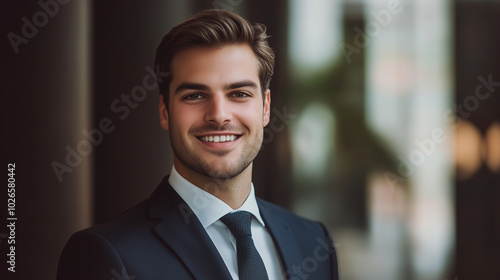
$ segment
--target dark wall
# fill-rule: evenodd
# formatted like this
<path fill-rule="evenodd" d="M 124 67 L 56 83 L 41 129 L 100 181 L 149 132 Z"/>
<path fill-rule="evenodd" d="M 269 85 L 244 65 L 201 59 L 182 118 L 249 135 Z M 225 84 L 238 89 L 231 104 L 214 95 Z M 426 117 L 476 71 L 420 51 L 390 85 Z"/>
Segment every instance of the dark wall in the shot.
<path fill-rule="evenodd" d="M 88 11 L 84 2 L 71 2 L 51 7 L 53 16 L 48 16 L 35 1 L 14 1 L 2 6 L 2 75 L 1 88 L 2 102 L 2 178 L 0 232 L 0 279 L 54 279 L 59 256 L 64 245 L 72 233 L 91 224 L 91 155 L 79 159 L 68 155 L 68 148 L 75 149 L 83 137 L 81 130 L 90 127 L 88 77 L 87 37 Z M 11 217 L 16 218 L 13 231 L 7 229 L 7 183 L 8 163 L 15 163 L 15 206 Z M 11 253 L 11 246 L 15 246 L 15 273 L 8 272 L 7 255 Z M 54 161 L 67 167 L 59 179 L 53 168 Z M 9 34 L 19 35 L 12 45 Z M 8 244 L 7 236 L 15 237 L 15 243 Z M 34 21 L 34 15 L 39 15 Z"/>
<path fill-rule="evenodd" d="M 457 275 L 459 279 L 495 279 L 500 275 L 500 268 L 498 264 L 500 259 L 500 174 L 491 170 L 483 163 L 477 172 L 471 178 L 456 181 L 457 240 Z M 492 80 L 496 83 L 500 82 L 500 41 L 499 37 L 500 23 L 500 4 L 487 1 L 474 2 L 466 1 L 458 1 L 455 7 L 456 15 L 455 19 L 456 27 L 455 39 L 456 49 L 456 104 L 464 104 L 466 98 L 474 96 L 476 88 L 481 82 L 477 78 L 481 76 L 487 79 L 491 74 Z M 496 121 L 500 121 L 500 87 L 496 86 L 491 94 L 486 100 L 480 101 L 476 110 L 467 114 L 462 114 L 463 119 L 470 122 L 478 128 L 483 138 L 489 126 Z M 484 87 L 481 92 L 487 92 Z"/>
<path fill-rule="evenodd" d="M 112 132 L 106 135 L 96 151 L 94 170 L 95 176 L 95 223 L 101 223 L 147 198 L 163 177 L 169 173 L 172 163 L 172 156 L 167 132 L 160 128 L 158 112 L 158 90 L 151 72 L 155 69 L 153 64 L 156 47 L 162 36 L 176 24 L 187 17 L 187 1 L 96 1 L 93 8 L 94 18 L 93 24 L 94 36 L 93 52 L 94 104 L 93 125 L 98 128 L 103 119 L 110 119 L 115 127 Z"/>

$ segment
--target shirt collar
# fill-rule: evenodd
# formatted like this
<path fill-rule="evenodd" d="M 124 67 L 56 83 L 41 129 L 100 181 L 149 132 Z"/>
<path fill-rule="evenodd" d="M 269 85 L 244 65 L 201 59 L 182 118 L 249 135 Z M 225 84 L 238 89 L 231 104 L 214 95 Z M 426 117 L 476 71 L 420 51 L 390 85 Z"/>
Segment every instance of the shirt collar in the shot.
<path fill-rule="evenodd" d="M 237 211 L 248 211 L 259 221 L 261 225 L 265 227 L 265 224 L 261 216 L 256 199 L 253 182 L 251 185 L 251 190 L 249 195 L 241 207 L 234 210 L 228 205 L 220 199 L 191 183 L 184 178 L 176 171 L 175 166 L 173 166 L 169 178 L 169 182 L 172 187 L 186 203 L 197 217 L 205 229 L 225 215 Z"/>

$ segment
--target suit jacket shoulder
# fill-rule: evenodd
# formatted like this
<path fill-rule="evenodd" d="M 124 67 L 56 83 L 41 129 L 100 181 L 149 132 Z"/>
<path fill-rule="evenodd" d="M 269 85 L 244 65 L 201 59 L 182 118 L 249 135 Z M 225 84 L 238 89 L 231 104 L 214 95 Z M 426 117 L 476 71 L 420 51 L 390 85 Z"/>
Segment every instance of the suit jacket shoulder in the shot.
<path fill-rule="evenodd" d="M 292 226 L 295 230 L 300 231 L 304 231 L 309 232 L 314 231 L 318 231 L 322 232 L 324 229 L 323 225 L 319 222 L 302 217 L 284 208 L 259 198 L 257 198 L 258 203 L 261 211 L 265 213 L 268 212 L 283 219 L 288 225 Z"/>
<path fill-rule="evenodd" d="M 120 279 L 212 279 L 223 280 L 231 277 L 218 251 L 198 219 L 187 205 L 170 186 L 166 177 L 149 198 L 126 212 L 106 223 L 77 232 L 68 241 L 60 257 L 57 280 L 69 279 L 73 280 L 94 279 L 100 280 Z M 280 207 L 258 199 L 261 214 L 277 247 L 287 272 L 288 279 L 327 279 L 337 279 L 336 255 L 330 236 L 323 225 L 300 217 Z"/>
<path fill-rule="evenodd" d="M 61 280 L 118 279 L 232 279 L 216 249 L 199 221 L 186 204 L 170 186 L 166 178 L 148 199 L 108 222 L 75 233 L 68 241 L 61 255 L 58 268 L 57 279 Z"/>
<path fill-rule="evenodd" d="M 258 198 L 259 207 L 264 220 L 277 246 L 280 253 L 286 269 L 287 279 L 338 279 L 338 271 L 336 250 L 332 239 L 327 229 L 322 223 L 301 217 L 283 208 Z"/>

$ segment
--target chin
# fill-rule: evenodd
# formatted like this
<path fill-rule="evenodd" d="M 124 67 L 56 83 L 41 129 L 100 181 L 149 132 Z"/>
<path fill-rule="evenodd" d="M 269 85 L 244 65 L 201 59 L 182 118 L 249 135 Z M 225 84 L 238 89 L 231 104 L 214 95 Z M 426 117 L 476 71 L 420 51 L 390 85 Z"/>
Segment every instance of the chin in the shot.
<path fill-rule="evenodd" d="M 241 174 L 248 166 L 249 165 L 243 166 L 238 166 L 238 164 L 224 163 L 224 167 L 216 168 L 217 167 L 214 168 L 215 164 L 210 164 L 206 166 L 208 168 L 203 168 L 204 174 L 209 177 L 215 179 L 231 179 Z"/>
<path fill-rule="evenodd" d="M 203 173 L 207 174 L 205 175 L 213 179 L 231 179 L 237 176 L 242 173 L 243 170 L 219 169 L 209 169 L 211 170 L 206 170 L 208 171 Z"/>

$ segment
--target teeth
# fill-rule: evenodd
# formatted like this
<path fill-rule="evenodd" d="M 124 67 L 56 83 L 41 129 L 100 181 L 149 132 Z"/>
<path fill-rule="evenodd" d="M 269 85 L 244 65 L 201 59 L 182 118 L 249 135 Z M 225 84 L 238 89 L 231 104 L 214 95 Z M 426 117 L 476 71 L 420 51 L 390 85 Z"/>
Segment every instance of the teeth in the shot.
<path fill-rule="evenodd" d="M 223 135 L 221 136 L 205 136 L 201 137 L 201 140 L 207 142 L 216 142 L 214 143 L 225 142 L 233 141 L 238 137 L 235 135 Z"/>

